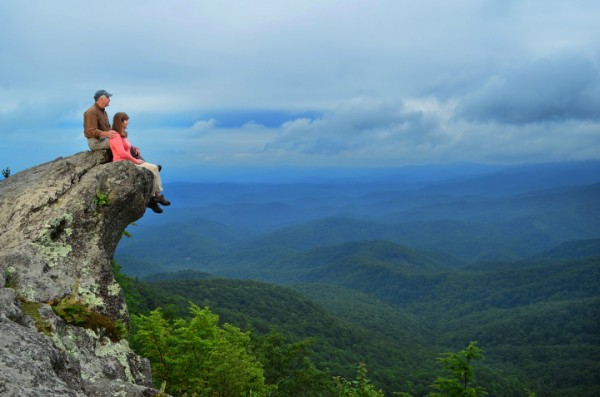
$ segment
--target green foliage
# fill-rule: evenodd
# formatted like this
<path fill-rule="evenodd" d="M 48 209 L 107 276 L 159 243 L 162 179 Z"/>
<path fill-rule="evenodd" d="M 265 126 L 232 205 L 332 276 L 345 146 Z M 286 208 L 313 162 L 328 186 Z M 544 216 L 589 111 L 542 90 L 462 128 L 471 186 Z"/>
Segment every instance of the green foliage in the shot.
<path fill-rule="evenodd" d="M 124 234 L 122 235 L 128 238 L 131 238 L 132 236 L 132 234 L 128 231 L 125 229 L 124 229 L 122 234 Z M 130 226 L 136 226 L 138 225 L 134 222 L 130 223 Z"/>
<path fill-rule="evenodd" d="M 130 313 L 136 313 L 139 309 L 139 305 L 141 300 L 141 296 L 139 290 L 134 286 L 135 280 L 125 275 L 121 271 L 122 267 L 113 259 L 112 264 L 112 268 L 115 279 L 121 288 L 125 297 L 125 300 L 128 307 Z"/>
<path fill-rule="evenodd" d="M 438 362 L 447 373 L 447 377 L 438 377 L 431 386 L 434 391 L 428 396 L 435 397 L 471 397 L 486 396 L 488 393 L 481 388 L 472 386 L 474 379 L 474 370 L 472 362 L 483 358 L 483 350 L 477 347 L 477 342 L 471 341 L 467 348 L 456 353 L 445 353 L 438 358 Z"/>
<path fill-rule="evenodd" d="M 277 389 L 271 392 L 270 397 L 313 397 L 332 394 L 332 386 L 328 372 L 317 369 L 312 360 L 313 353 L 312 349 L 313 339 L 308 339 L 295 343 L 287 343 L 284 336 L 273 329 L 268 335 L 260 335 L 252 334 L 254 353 L 263 366 L 265 374 L 265 383 L 272 385 L 276 385 Z"/>
<path fill-rule="evenodd" d="M 17 286 L 17 278 L 15 273 L 15 269 L 11 266 L 10 266 L 3 269 L 5 278 L 5 288 L 16 288 Z"/>
<path fill-rule="evenodd" d="M 42 304 L 37 302 L 30 302 L 21 300 L 20 304 L 22 312 L 27 315 L 33 318 L 36 328 L 38 331 L 50 336 L 52 328 L 50 324 L 40 315 L 39 310 Z"/>
<path fill-rule="evenodd" d="M 139 311 L 162 307 L 165 319 L 187 315 L 187 299 L 211 308 L 225 321 L 240 327 L 249 326 L 263 334 L 273 327 L 294 344 L 311 337 L 315 367 L 351 379 L 356 362 L 368 362 L 369 377 L 388 394 L 397 390 L 423 397 L 436 376 L 435 352 L 457 350 L 476 338 L 486 349 L 486 366 L 477 370 L 477 380 L 493 396 L 523 397 L 525 387 L 541 395 L 591 397 L 600 396 L 598 319 L 600 315 L 600 242 L 600 184 L 571 187 L 511 196 L 506 194 L 503 176 L 501 184 L 487 183 L 472 191 L 473 183 L 398 191 L 399 185 L 390 182 L 377 186 L 358 183 L 296 186 L 218 185 L 184 186 L 189 206 L 161 225 L 158 235 L 154 226 L 136 229 L 136 239 L 124 239 L 119 253 L 127 256 L 125 273 L 142 277 L 150 273 L 190 269 L 218 276 L 290 285 L 310 298 L 265 284 L 216 280 L 189 280 L 201 277 L 190 273 L 171 276 L 188 280 L 133 284 L 140 292 Z M 528 190 L 543 178 L 528 179 L 516 172 L 509 180 Z M 267 379 L 288 379 L 269 369 L 269 361 L 261 356 Z"/>
<path fill-rule="evenodd" d="M 98 207 L 107 206 L 111 204 L 111 200 L 110 199 L 109 194 L 101 192 L 97 192 L 94 200 L 94 204 Z"/>
<path fill-rule="evenodd" d="M 53 304 L 52 307 L 53 311 L 66 322 L 74 325 L 93 330 L 97 333 L 108 337 L 115 342 L 127 337 L 127 331 L 125 325 L 122 323 L 114 321 L 107 316 L 93 311 L 88 307 L 73 296 L 69 296 Z"/>
<path fill-rule="evenodd" d="M 11 171 L 9 167 L 7 167 L 1 171 L 2 174 L 5 179 L 7 178 L 11 175 Z"/>
<path fill-rule="evenodd" d="M 118 256 L 118 261 L 124 265 L 124 273 L 129 276 L 134 277 L 140 277 L 147 274 L 154 274 L 167 271 L 167 268 L 160 263 L 152 261 L 140 260 L 139 258 Z M 128 240 L 137 240 L 145 237 L 141 236 L 136 233 L 136 238 L 127 240 L 123 239 L 119 242 L 119 246 L 128 242 Z"/>
<path fill-rule="evenodd" d="M 70 302 L 60 301 L 57 306 L 53 306 L 54 312 L 61 317 L 68 323 L 76 325 L 83 325 L 89 322 L 91 318 L 91 312 L 88 308 L 81 304 L 77 302 Z"/>
<path fill-rule="evenodd" d="M 386 391 L 398 390 L 402 385 L 395 378 L 401 373 L 403 379 L 410 379 L 416 388 L 411 391 L 426 390 L 431 379 L 405 372 L 404 364 L 413 367 L 422 365 L 433 370 L 435 366 L 434 356 L 437 350 L 430 348 L 420 335 L 422 328 L 407 320 L 404 316 L 394 315 L 391 309 L 386 310 L 373 304 L 364 309 L 357 303 L 362 299 L 356 291 L 353 295 L 340 295 L 336 289 L 333 295 L 340 296 L 349 313 L 356 311 L 353 315 L 336 316 L 311 300 L 289 288 L 248 280 L 211 279 L 171 280 L 149 283 L 135 281 L 135 287 L 141 294 L 140 311 L 146 312 L 162 306 L 165 317 L 174 318 L 188 315 L 188 301 L 213 308 L 223 321 L 242 327 L 250 326 L 260 334 L 268 334 L 275 328 L 286 339 L 296 344 L 311 337 L 311 360 L 317 370 L 329 370 L 332 374 L 349 377 L 354 373 L 355 362 L 364 361 L 375 364 L 370 368 L 374 381 L 385 386 Z M 377 331 L 367 329 L 367 323 L 377 327 Z M 267 372 L 267 363 L 261 359 L 265 367 Z M 357 302 L 349 306 L 348 301 Z M 374 323 L 372 318 L 377 318 L 378 322 Z"/>
<path fill-rule="evenodd" d="M 266 385 L 262 366 L 250 352 L 250 334 L 228 323 L 219 328 L 219 317 L 206 308 L 202 309 L 191 303 L 191 320 L 180 319 L 173 322 L 166 320 L 159 309 L 153 311 L 148 315 L 137 315 L 132 318 L 135 330 L 132 341 L 142 354 L 151 359 L 154 379 L 156 383 L 166 382 L 166 391 L 175 396 L 181 396 L 187 393 L 203 396 L 220 396 L 224 397 L 251 396 L 256 397 L 265 396 L 275 388 Z"/>
<path fill-rule="evenodd" d="M 136 230 L 136 239 L 124 240 L 120 242 L 120 250 L 127 250 L 128 256 L 142 262 L 161 265 L 170 271 L 188 268 L 190 263 L 189 258 L 200 259 L 213 257 L 217 254 L 229 250 L 228 243 L 235 241 L 242 232 L 231 230 L 215 223 L 201 220 L 195 218 L 193 223 L 185 223 L 165 224 L 160 226 L 161 233 L 150 232 L 142 226 Z M 140 268 L 139 276 L 143 276 L 156 272 L 153 267 Z M 140 250 L 135 248 L 141 245 Z"/>
<path fill-rule="evenodd" d="M 378 243 L 372 251 L 366 243 L 360 245 L 360 255 L 348 256 L 348 260 L 335 262 L 343 252 L 341 246 L 303 254 L 304 259 L 296 264 L 299 269 L 312 270 L 313 279 L 295 287 L 303 296 L 288 289 L 253 281 L 207 279 L 189 280 L 197 275 L 187 272 L 169 276 L 189 279 L 150 283 L 134 282 L 135 289 L 140 293 L 139 310 L 146 311 L 162 306 L 165 317 L 174 319 L 187 314 L 187 301 L 213 308 L 223 320 L 241 327 L 251 324 L 259 333 L 267 333 L 274 326 L 289 340 L 297 342 L 312 336 L 315 368 L 330 370 L 332 374 L 350 377 L 355 362 L 368 361 L 370 378 L 388 394 L 399 389 L 419 397 L 425 395 L 435 375 L 435 353 L 468 343 L 475 336 L 486 349 L 486 367 L 478 371 L 478 379 L 492 396 L 523 397 L 525 387 L 541 395 L 592 397 L 600 393 L 597 375 L 600 350 L 596 319 L 600 317 L 600 272 L 598 256 L 579 256 L 570 251 L 567 259 L 549 259 L 539 258 L 514 262 L 482 263 L 459 269 L 425 269 L 408 271 L 392 256 L 402 250 L 382 251 L 383 245 Z M 326 263 L 327 256 L 335 272 L 323 273 L 316 263 Z"/>
<path fill-rule="evenodd" d="M 357 372 L 356 380 L 348 380 L 338 376 L 334 377 L 334 381 L 337 393 L 336 397 L 383 397 L 384 395 L 383 391 L 375 388 L 367 377 L 367 369 L 365 363 L 360 363 Z"/>
<path fill-rule="evenodd" d="M 161 272 L 152 274 L 143 278 L 144 281 L 154 282 L 155 281 L 181 280 L 203 279 L 208 278 L 215 278 L 212 274 L 195 270 L 191 270 L 182 270 L 174 272 Z"/>

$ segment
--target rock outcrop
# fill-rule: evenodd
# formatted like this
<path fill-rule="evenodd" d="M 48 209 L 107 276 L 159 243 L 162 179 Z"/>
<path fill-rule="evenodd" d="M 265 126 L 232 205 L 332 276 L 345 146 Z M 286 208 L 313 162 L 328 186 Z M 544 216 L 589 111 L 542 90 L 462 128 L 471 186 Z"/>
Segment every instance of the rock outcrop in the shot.
<path fill-rule="evenodd" d="M 112 262 L 114 252 L 125 228 L 144 214 L 152 186 L 152 174 L 127 162 L 105 163 L 105 151 L 79 153 L 70 157 L 57 159 L 16 174 L 0 182 L 0 396 L 149 396 L 158 393 L 152 389 L 149 362 L 131 351 L 126 339 L 112 338 L 101 328 L 91 329 L 69 323 L 55 313 L 51 305 L 67 300 L 74 302 L 116 325 L 128 324 L 129 318 L 123 294 L 113 275 Z"/>

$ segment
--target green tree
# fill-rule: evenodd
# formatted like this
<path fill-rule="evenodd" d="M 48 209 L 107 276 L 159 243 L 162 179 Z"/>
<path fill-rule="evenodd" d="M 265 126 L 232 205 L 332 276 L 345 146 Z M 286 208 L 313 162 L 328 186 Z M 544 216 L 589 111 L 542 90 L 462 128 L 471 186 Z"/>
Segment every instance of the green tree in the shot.
<path fill-rule="evenodd" d="M 1 171 L 2 174 L 5 179 L 7 178 L 11 175 L 11 171 L 9 167 L 7 167 Z"/>
<path fill-rule="evenodd" d="M 206 308 L 202 309 L 191 303 L 191 312 L 194 317 L 190 320 L 179 319 L 171 323 L 164 319 L 160 309 L 151 312 L 148 316 L 140 315 L 132 317 L 135 333 L 132 341 L 142 354 L 151 360 L 154 379 L 157 384 L 167 383 L 166 392 L 175 396 L 190 395 L 217 397 L 266 396 L 274 387 L 266 386 L 262 366 L 255 357 L 250 354 L 250 334 L 228 324 L 219 327 L 219 317 Z"/>
<path fill-rule="evenodd" d="M 367 377 L 367 369 L 365 363 L 360 363 L 357 372 L 357 376 L 355 380 L 349 380 L 339 377 L 334 377 L 334 381 L 337 392 L 337 397 L 384 397 L 383 391 L 375 388 Z"/>
<path fill-rule="evenodd" d="M 141 297 L 139 290 L 135 287 L 134 282 L 135 280 L 121 272 L 122 266 L 113 259 L 112 264 L 112 268 L 115 279 L 121 288 L 123 292 L 128 309 L 130 313 L 134 313 L 139 312 Z"/>
<path fill-rule="evenodd" d="M 276 390 L 269 397 L 304 397 L 331 396 L 333 392 L 331 379 L 328 373 L 317 369 L 311 357 L 313 353 L 312 348 L 313 340 L 309 338 L 295 343 L 286 343 L 285 337 L 274 329 L 268 335 L 258 335 L 253 334 L 255 354 L 264 367 L 266 383 L 278 386 Z"/>
<path fill-rule="evenodd" d="M 169 344 L 172 332 L 172 328 L 168 322 L 164 319 L 160 309 L 151 312 L 148 316 L 140 315 L 131 316 L 132 338 L 131 336 L 132 347 L 149 359 L 152 365 L 152 371 L 155 382 L 159 384 L 165 381 L 170 385 L 174 384 L 170 371 L 173 366 L 173 353 Z"/>
<path fill-rule="evenodd" d="M 434 397 L 472 397 L 485 396 L 488 394 L 482 389 L 471 385 L 474 380 L 474 371 L 472 363 L 473 360 L 483 359 L 483 350 L 477 347 L 477 342 L 471 341 L 467 348 L 456 353 L 443 353 L 437 360 L 444 370 L 448 373 L 449 377 L 438 377 L 431 386 L 435 390 L 428 395 Z"/>

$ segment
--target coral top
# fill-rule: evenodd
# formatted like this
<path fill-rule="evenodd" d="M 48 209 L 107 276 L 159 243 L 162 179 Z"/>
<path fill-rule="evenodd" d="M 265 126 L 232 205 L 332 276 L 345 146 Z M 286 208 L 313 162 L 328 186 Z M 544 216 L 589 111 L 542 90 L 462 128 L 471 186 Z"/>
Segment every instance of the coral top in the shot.
<path fill-rule="evenodd" d="M 130 154 L 131 145 L 127 138 L 123 137 L 117 133 L 117 135 L 110 139 L 110 146 L 113 156 L 113 161 L 121 161 L 125 160 L 130 161 L 138 165 L 143 163 L 143 161 L 135 158 Z"/>

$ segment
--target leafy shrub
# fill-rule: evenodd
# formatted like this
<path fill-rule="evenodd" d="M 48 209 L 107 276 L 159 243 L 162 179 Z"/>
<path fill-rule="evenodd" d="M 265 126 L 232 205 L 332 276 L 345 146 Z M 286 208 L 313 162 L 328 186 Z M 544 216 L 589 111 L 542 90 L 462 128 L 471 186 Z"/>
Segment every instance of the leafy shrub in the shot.
<path fill-rule="evenodd" d="M 158 383 L 166 382 L 166 390 L 170 395 L 179 396 L 188 395 L 234 397 L 241 396 L 266 397 L 274 388 L 265 384 L 264 372 L 261 365 L 250 352 L 250 334 L 228 324 L 219 327 L 219 318 L 207 308 L 202 309 L 192 304 L 191 311 L 194 317 L 189 321 L 181 319 L 171 322 L 166 320 L 159 309 L 151 312 L 148 316 L 142 315 L 133 316 L 132 321 L 135 332 L 131 342 L 151 361 L 154 381 Z"/>
<path fill-rule="evenodd" d="M 55 313 L 68 323 L 85 328 L 94 330 L 98 334 L 103 334 L 110 338 L 114 343 L 127 336 L 127 329 L 123 323 L 114 321 L 107 316 L 93 311 L 84 304 L 71 296 L 57 302 L 52 308 Z"/>
<path fill-rule="evenodd" d="M 14 288 L 17 286 L 17 282 L 15 273 L 15 269 L 11 266 L 8 266 L 8 267 L 4 269 L 5 281 L 5 288 Z"/>
<path fill-rule="evenodd" d="M 95 205 L 99 207 L 103 206 L 107 206 L 111 204 L 110 196 L 106 193 L 101 192 L 97 192 L 95 197 L 94 202 Z"/>
<path fill-rule="evenodd" d="M 367 369 L 365 363 L 360 363 L 357 372 L 357 378 L 354 380 L 350 380 L 335 376 L 334 380 L 337 391 L 337 396 L 342 397 L 384 397 L 384 394 L 382 390 L 378 390 L 374 385 L 372 385 L 367 377 Z"/>

